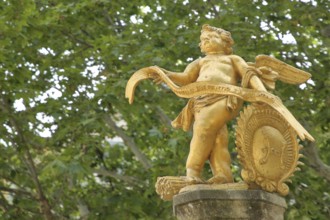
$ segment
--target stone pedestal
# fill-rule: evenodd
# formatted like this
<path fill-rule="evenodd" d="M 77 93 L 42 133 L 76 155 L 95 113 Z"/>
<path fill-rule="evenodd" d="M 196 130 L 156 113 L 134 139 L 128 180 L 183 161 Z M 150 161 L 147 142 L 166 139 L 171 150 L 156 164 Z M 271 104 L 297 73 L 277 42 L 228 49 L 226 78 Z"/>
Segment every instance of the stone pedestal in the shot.
<path fill-rule="evenodd" d="M 287 206 L 284 198 L 276 194 L 270 193 L 260 190 L 224 190 L 196 189 L 196 190 L 184 192 L 173 197 L 173 207 L 174 215 L 180 220 L 195 220 L 199 219 L 203 220 L 214 219 L 240 219 L 263 220 L 284 220 L 283 216 Z"/>

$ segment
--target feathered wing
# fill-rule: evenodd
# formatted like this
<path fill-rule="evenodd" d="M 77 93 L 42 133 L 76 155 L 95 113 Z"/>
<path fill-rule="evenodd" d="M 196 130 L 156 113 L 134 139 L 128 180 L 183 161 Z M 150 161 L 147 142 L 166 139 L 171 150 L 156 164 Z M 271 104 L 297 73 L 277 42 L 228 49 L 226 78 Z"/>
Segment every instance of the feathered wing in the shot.
<path fill-rule="evenodd" d="M 293 84 L 300 84 L 305 82 L 309 79 L 311 78 L 311 74 L 302 70 L 296 68 L 277 59 L 266 55 L 257 55 L 256 60 L 255 67 L 258 68 L 265 67 L 269 67 L 274 71 L 278 73 L 278 79 L 286 83 Z"/>

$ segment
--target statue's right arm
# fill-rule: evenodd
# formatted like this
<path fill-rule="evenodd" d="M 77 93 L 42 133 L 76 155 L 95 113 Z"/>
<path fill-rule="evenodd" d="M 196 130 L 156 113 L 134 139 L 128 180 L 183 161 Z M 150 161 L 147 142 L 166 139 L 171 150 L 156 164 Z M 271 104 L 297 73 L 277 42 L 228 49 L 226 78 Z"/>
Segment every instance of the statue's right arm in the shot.
<path fill-rule="evenodd" d="M 188 84 L 196 81 L 199 75 L 200 70 L 200 66 L 199 63 L 200 59 L 197 59 L 191 63 L 185 68 L 184 72 L 173 72 L 162 69 L 173 82 L 181 86 L 186 85 Z"/>

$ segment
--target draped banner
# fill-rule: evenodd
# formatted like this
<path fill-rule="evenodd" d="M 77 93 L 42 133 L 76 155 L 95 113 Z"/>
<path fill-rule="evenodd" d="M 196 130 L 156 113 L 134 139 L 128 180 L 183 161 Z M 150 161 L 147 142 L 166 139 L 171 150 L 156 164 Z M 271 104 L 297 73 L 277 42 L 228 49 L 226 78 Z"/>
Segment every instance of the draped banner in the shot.
<path fill-rule="evenodd" d="M 297 133 L 298 136 L 303 140 L 307 139 L 313 141 L 315 140 L 313 138 L 295 118 L 287 108 L 283 105 L 281 100 L 276 96 L 268 92 L 260 91 L 253 89 L 244 88 L 232 85 L 226 84 L 207 82 L 196 82 L 180 87 L 173 83 L 169 77 L 165 74 L 163 70 L 156 66 L 152 66 L 150 67 L 142 68 L 133 74 L 127 83 L 125 95 L 128 99 L 130 104 L 133 103 L 134 98 L 134 94 L 136 87 L 140 81 L 146 79 L 151 78 L 159 81 L 160 80 L 166 83 L 173 92 L 178 96 L 184 98 L 190 98 L 203 95 L 210 94 L 216 94 L 221 95 L 234 96 L 245 101 L 251 102 L 255 102 L 264 103 L 268 105 L 278 112 L 290 125 Z"/>

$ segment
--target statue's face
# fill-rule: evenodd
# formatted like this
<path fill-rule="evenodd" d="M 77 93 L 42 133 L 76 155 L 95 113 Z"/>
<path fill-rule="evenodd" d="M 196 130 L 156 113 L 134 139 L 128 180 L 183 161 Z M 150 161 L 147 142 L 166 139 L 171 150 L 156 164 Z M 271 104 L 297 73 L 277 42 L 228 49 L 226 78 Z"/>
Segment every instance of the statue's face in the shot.
<path fill-rule="evenodd" d="M 199 45 L 201 49 L 201 52 L 206 54 L 213 53 L 223 52 L 223 42 L 221 38 L 220 34 L 214 31 L 203 31 L 200 37 L 200 41 L 201 41 Z"/>

